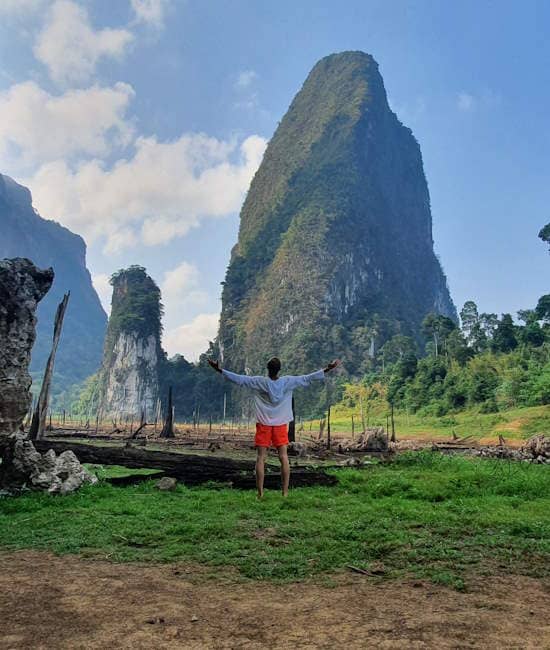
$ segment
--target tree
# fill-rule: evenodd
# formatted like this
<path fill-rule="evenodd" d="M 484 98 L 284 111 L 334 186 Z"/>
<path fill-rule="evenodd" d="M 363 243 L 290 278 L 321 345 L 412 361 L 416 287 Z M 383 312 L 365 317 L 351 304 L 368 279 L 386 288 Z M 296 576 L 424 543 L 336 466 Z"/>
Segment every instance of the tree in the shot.
<path fill-rule="evenodd" d="M 541 229 L 538 235 L 538 237 L 542 239 L 542 241 L 543 241 L 549 244 L 549 251 L 550 249 L 550 223 L 548 223 Z"/>
<path fill-rule="evenodd" d="M 518 344 L 516 333 L 516 327 L 510 314 L 503 314 L 502 318 L 499 322 L 495 331 L 491 345 L 494 351 L 507 353 L 515 349 Z"/>
<path fill-rule="evenodd" d="M 550 324 L 550 294 L 547 294 L 540 297 L 537 304 L 535 311 L 536 315 L 539 320 L 542 320 L 546 323 Z"/>
<path fill-rule="evenodd" d="M 473 348 L 467 345 L 467 341 L 462 332 L 456 327 L 448 336 L 445 345 L 448 356 L 452 359 L 455 359 L 462 367 L 475 353 Z"/>
<path fill-rule="evenodd" d="M 406 352 L 403 356 L 394 366 L 394 371 L 388 385 L 387 396 L 388 402 L 397 404 L 404 396 L 404 391 L 408 381 L 415 376 L 417 370 L 418 360 L 414 352 Z"/>
<path fill-rule="evenodd" d="M 433 340 L 435 357 L 437 357 L 439 353 L 441 344 L 446 351 L 445 343 L 448 336 L 453 330 L 457 328 L 456 324 L 449 318 L 440 314 L 429 313 L 424 319 L 422 323 L 422 330 L 425 335 Z"/>
<path fill-rule="evenodd" d="M 472 301 L 467 301 L 464 305 L 460 313 L 461 324 L 461 328 L 466 340 L 467 344 L 475 353 L 479 353 L 487 348 L 488 336 L 484 328 L 484 317 L 489 316 L 486 314 L 479 315 L 476 303 Z"/>
<path fill-rule="evenodd" d="M 470 300 L 464 303 L 464 305 L 460 312 L 461 328 L 468 342 L 470 342 L 470 338 L 474 327 L 479 321 L 479 315 L 477 306 L 475 302 Z"/>
<path fill-rule="evenodd" d="M 416 349 L 416 345 L 414 341 L 411 337 L 400 335 L 395 335 L 384 344 L 380 350 L 379 355 L 382 361 L 384 367 L 388 364 L 392 364 L 397 362 L 403 358 L 407 353 L 415 353 Z"/>
<path fill-rule="evenodd" d="M 499 322 L 497 314 L 491 313 L 482 313 L 480 316 L 480 322 L 481 330 L 486 340 L 489 341 L 493 338 L 495 332 L 498 326 Z"/>
<path fill-rule="evenodd" d="M 536 310 L 530 309 L 523 310 L 519 310 L 517 313 L 518 319 L 522 321 L 527 325 L 528 325 L 538 320 Z"/>

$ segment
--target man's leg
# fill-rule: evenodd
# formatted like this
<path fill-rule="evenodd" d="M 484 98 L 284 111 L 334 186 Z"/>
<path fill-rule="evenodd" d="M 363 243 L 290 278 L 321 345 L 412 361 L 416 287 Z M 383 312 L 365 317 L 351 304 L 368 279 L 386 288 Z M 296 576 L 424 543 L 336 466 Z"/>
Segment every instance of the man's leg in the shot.
<path fill-rule="evenodd" d="M 287 453 L 287 445 L 280 445 L 277 449 L 281 466 L 281 479 L 282 493 L 284 497 L 288 496 L 289 483 L 290 471 L 289 461 Z"/>
<path fill-rule="evenodd" d="M 265 461 L 267 456 L 268 448 L 257 446 L 257 455 L 255 471 L 258 498 L 262 498 L 264 493 L 264 477 Z"/>

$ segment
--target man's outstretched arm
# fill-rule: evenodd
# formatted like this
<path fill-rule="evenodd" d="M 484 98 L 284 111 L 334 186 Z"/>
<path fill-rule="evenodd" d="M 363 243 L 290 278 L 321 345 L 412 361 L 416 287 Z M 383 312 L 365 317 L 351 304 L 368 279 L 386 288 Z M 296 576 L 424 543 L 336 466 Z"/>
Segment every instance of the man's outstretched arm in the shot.
<path fill-rule="evenodd" d="M 290 377 L 291 381 L 291 386 L 293 389 L 299 387 L 306 387 L 310 385 L 313 381 L 323 381 L 325 374 L 329 372 L 340 364 L 340 360 L 335 360 L 327 365 L 326 367 L 313 373 L 307 374 L 308 375 L 296 376 Z"/>
<path fill-rule="evenodd" d="M 259 381 L 263 378 L 254 376 L 242 375 L 228 371 L 220 366 L 219 362 L 209 359 L 208 362 L 211 367 L 218 372 L 219 372 L 227 379 L 238 385 L 254 389 L 259 387 Z"/>

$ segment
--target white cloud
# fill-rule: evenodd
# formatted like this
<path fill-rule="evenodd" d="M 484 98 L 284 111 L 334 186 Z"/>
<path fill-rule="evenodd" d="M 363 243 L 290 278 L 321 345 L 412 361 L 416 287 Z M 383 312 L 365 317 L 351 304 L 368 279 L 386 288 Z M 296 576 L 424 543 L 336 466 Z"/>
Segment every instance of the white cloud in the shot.
<path fill-rule="evenodd" d="M 169 357 L 177 353 L 182 354 L 190 361 L 197 361 L 200 354 L 206 351 L 210 341 L 214 340 L 217 334 L 219 318 L 219 313 L 204 313 L 196 316 L 191 322 L 183 324 L 176 328 L 165 332 L 163 338 L 163 345 L 167 352 Z"/>
<path fill-rule="evenodd" d="M 484 111 L 497 109 L 502 103 L 502 96 L 497 92 L 489 88 L 483 88 L 474 94 L 462 91 L 456 95 L 456 105 L 458 109 L 463 112 Z"/>
<path fill-rule="evenodd" d="M 92 283 L 99 297 L 103 307 L 107 314 L 109 314 L 111 310 L 112 287 L 109 281 L 110 279 L 109 275 L 105 274 L 97 274 L 92 276 Z"/>
<path fill-rule="evenodd" d="M 31 14 L 36 12 L 42 8 L 47 0 L 0 0 L 0 15 L 18 15 Z"/>
<path fill-rule="evenodd" d="M 50 77 L 57 83 L 63 84 L 84 82 L 92 76 L 99 60 L 108 57 L 120 58 L 134 37 L 127 29 L 108 29 L 94 30 L 89 21 L 89 17 L 85 8 L 70 0 L 56 0 L 49 11 L 45 27 L 38 36 L 34 51 L 35 55 L 48 69 Z"/>
<path fill-rule="evenodd" d="M 57 96 L 48 93 L 32 81 L 13 85 L 0 96 L 0 158 L 5 169 L 8 164 L 4 158 L 13 157 L 20 164 L 36 164 L 57 158 L 68 158 L 74 155 L 86 154 L 95 156 L 106 155 L 116 146 L 128 144 L 133 134 L 132 124 L 124 117 L 134 92 L 130 85 L 118 83 L 111 87 L 93 87 L 83 90 L 73 90 Z"/>
<path fill-rule="evenodd" d="M 460 92 L 457 96 L 457 106 L 460 111 L 468 112 L 474 109 L 477 102 L 474 96 L 468 93 L 464 92 Z"/>
<path fill-rule="evenodd" d="M 160 29 L 164 23 L 164 12 L 169 3 L 169 0 L 131 0 L 131 4 L 137 22 L 145 23 Z"/>
<path fill-rule="evenodd" d="M 244 70 L 239 73 L 236 83 L 236 87 L 241 89 L 248 88 L 258 77 L 257 73 L 253 70 Z"/>
<path fill-rule="evenodd" d="M 401 122 L 407 125 L 415 123 L 425 115 L 427 108 L 427 104 L 425 98 L 422 96 L 417 96 L 409 99 L 401 103 L 395 100 L 392 96 L 388 96 L 388 103 L 391 109 L 396 115 Z"/>
<path fill-rule="evenodd" d="M 83 235 L 89 242 L 101 237 L 107 239 L 106 249 L 112 251 L 133 246 L 139 236 L 146 245 L 156 245 L 185 234 L 207 217 L 222 217 L 238 211 L 251 180 L 261 161 L 266 143 L 260 136 L 250 136 L 238 146 L 236 142 L 222 141 L 203 134 L 186 134 L 172 142 L 159 142 L 154 138 L 138 138 L 135 143 L 135 153 L 131 158 L 119 160 L 108 169 L 99 159 L 85 162 L 72 170 L 65 161 L 55 161 L 42 165 L 33 177 L 24 181 L 32 190 L 35 206 L 43 214 L 57 219 L 70 228 Z"/>
<path fill-rule="evenodd" d="M 164 278 L 161 284 L 162 297 L 165 304 L 178 303 L 178 307 L 181 309 L 182 303 L 189 304 L 199 304 L 204 302 L 208 295 L 203 291 L 199 289 L 200 275 L 198 269 L 193 265 L 183 260 L 176 268 L 164 272 Z"/>

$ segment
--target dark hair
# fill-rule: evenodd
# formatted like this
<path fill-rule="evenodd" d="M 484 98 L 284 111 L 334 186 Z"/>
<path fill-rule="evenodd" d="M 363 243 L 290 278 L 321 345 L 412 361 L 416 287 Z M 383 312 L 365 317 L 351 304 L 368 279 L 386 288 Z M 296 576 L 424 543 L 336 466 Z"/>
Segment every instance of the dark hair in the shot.
<path fill-rule="evenodd" d="M 268 372 L 270 376 L 276 376 L 279 372 L 281 368 L 281 364 L 280 360 L 276 357 L 273 357 L 268 361 L 267 366 Z"/>

